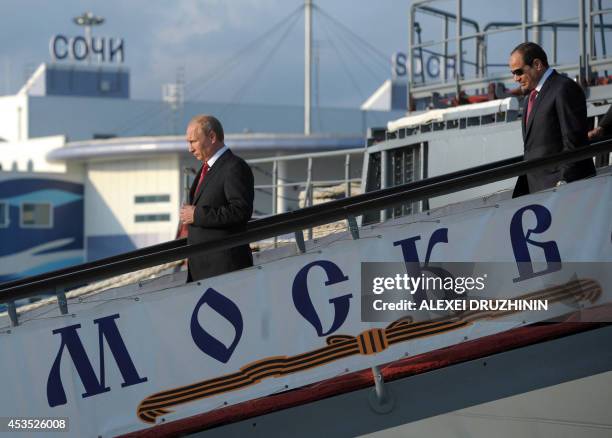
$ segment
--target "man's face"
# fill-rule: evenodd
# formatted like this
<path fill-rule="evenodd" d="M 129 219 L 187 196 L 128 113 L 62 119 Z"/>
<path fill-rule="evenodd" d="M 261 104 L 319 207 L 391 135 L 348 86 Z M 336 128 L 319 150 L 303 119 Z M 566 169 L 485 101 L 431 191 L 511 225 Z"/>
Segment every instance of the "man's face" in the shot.
<path fill-rule="evenodd" d="M 521 88 L 524 93 L 528 92 L 536 88 L 542 76 L 546 70 L 541 60 L 535 59 L 532 66 L 526 65 L 524 62 L 522 53 L 514 52 L 511 56 L 509 62 L 509 66 L 514 79 L 516 82 L 520 83 Z"/>
<path fill-rule="evenodd" d="M 200 161 L 207 161 L 213 154 L 214 156 L 216 136 L 212 130 L 208 135 L 204 134 L 199 126 L 194 124 L 190 124 L 187 129 L 186 134 L 186 140 L 188 144 L 188 150 L 194 157 Z"/>

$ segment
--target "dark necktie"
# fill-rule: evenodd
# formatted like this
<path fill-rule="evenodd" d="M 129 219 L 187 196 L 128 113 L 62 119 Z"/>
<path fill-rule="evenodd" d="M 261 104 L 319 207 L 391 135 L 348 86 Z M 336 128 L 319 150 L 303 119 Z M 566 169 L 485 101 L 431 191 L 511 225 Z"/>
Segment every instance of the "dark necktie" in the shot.
<path fill-rule="evenodd" d="M 205 176 L 207 173 L 209 169 L 209 167 L 207 163 L 204 163 L 202 167 L 202 169 L 200 173 L 200 176 L 198 184 L 194 193 L 194 197 L 195 197 L 199 190 L 201 186 Z"/>
<path fill-rule="evenodd" d="M 526 123 L 529 121 L 529 118 L 535 102 L 538 92 L 535 88 L 530 93 L 528 100 Z"/>

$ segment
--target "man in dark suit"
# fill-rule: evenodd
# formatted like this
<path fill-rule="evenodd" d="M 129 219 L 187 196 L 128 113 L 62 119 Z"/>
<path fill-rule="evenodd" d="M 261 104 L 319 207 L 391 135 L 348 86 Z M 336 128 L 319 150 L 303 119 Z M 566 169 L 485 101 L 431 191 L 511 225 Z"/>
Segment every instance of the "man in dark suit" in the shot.
<path fill-rule="evenodd" d="M 528 160 L 546 156 L 586 146 L 588 128 L 585 96 L 580 86 L 570 79 L 561 75 L 549 67 L 546 54 L 540 46 L 534 43 L 528 42 L 518 45 L 511 53 L 509 65 L 515 81 L 519 82 L 523 93 L 527 96 L 523 110 L 522 129 L 524 145 L 524 159 Z M 519 177 L 513 195 L 515 197 L 550 188 L 565 183 L 595 175 L 595 168 L 591 158 L 556 167 L 533 171 Z"/>
<path fill-rule="evenodd" d="M 180 220 L 188 226 L 188 244 L 200 243 L 225 237 L 234 233 L 244 231 L 253 211 L 254 189 L 254 179 L 250 167 L 240 158 L 232 153 L 224 143 L 224 132 L 221 124 L 215 117 L 208 115 L 200 115 L 193 118 L 188 125 L 186 134 L 189 150 L 203 164 L 196 176 L 190 191 L 190 205 L 181 206 Z M 246 244 L 225 250 L 188 257 L 188 281 L 197 280 L 252 266 L 253 262 L 250 246 Z"/>

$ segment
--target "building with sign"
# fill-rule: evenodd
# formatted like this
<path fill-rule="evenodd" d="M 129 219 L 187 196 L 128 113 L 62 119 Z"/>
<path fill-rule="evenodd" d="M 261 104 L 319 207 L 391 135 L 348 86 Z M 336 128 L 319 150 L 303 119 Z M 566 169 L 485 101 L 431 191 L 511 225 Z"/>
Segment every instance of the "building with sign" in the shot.
<path fill-rule="evenodd" d="M 121 63 L 124 44 L 108 45 L 105 52 L 90 50 L 85 58 L 84 40 L 59 36 L 53 38 L 51 46 L 54 62 L 41 64 L 15 96 L 0 96 L 0 240 L 7 242 L 0 253 L 0 282 L 111 255 L 176 238 L 179 206 L 199 164 L 187 151 L 183 132 L 190 118 L 199 113 L 215 114 L 222 120 L 226 134 L 226 143 L 245 159 L 338 151 L 337 156 L 315 160 L 314 176 L 320 180 L 358 179 L 361 174 L 362 155 L 353 153 L 348 177 L 344 152 L 365 146 L 365 126 L 382 125 L 404 113 L 340 108 L 313 108 L 313 135 L 303 136 L 303 108 L 299 106 L 136 100 L 130 97 L 130 70 Z M 256 165 L 255 175 L 258 186 L 255 209 L 258 216 L 297 208 L 302 187 L 293 183 L 307 180 L 307 162 L 306 158 L 299 161 L 270 161 Z M 274 181 L 292 184 L 277 190 L 271 188 Z M 90 63 L 92 53 L 107 63 Z M 63 189 L 44 189 L 59 184 Z M 109 58 L 111 48 L 115 49 L 114 58 Z M 43 249 L 45 257 L 34 256 Z M 18 237 L 27 232 L 28 240 Z M 78 192 L 78 202 L 72 192 Z M 102 44 L 94 41 L 92 47 Z"/>

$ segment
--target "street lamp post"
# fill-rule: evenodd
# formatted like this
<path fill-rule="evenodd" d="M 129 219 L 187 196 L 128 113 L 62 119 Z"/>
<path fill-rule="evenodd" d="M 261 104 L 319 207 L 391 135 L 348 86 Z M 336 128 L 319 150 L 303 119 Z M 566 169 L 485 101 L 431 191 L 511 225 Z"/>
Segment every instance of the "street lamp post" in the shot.
<path fill-rule="evenodd" d="M 87 45 L 88 51 L 87 55 L 88 63 L 91 63 L 91 53 L 93 44 L 92 39 L 92 35 L 91 30 L 92 26 L 100 25 L 104 23 L 105 19 L 102 17 L 94 16 L 92 12 L 86 12 L 81 15 L 73 18 L 73 22 L 78 25 L 84 27 L 85 38 Z"/>

